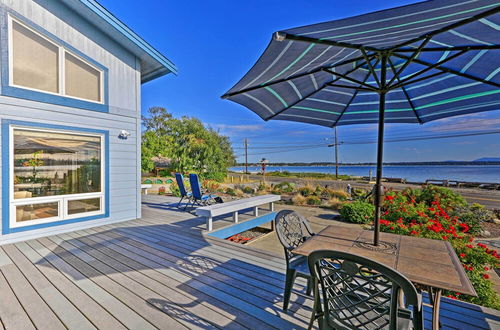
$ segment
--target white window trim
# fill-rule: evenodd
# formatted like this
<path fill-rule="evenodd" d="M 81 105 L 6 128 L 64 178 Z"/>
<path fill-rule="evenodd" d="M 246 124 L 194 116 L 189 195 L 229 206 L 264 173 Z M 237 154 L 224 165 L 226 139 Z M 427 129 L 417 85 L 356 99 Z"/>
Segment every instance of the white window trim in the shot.
<path fill-rule="evenodd" d="M 9 188 L 10 219 L 9 220 L 10 228 L 15 228 L 43 224 L 52 222 L 105 214 L 105 200 L 106 182 L 105 177 L 106 173 L 105 169 L 107 165 L 105 161 L 105 138 L 104 134 L 83 132 L 60 129 L 50 129 L 40 128 L 18 125 L 10 125 L 9 128 Z M 101 142 L 101 192 L 86 193 L 52 196 L 48 196 L 14 199 L 14 129 L 53 133 L 65 133 L 73 135 L 88 136 L 99 137 Z M 54 217 L 16 222 L 16 206 L 44 203 L 50 202 L 59 202 L 59 207 L 58 212 L 59 216 Z M 100 198 L 100 211 L 95 211 L 68 215 L 68 201 L 89 199 L 92 198 Z"/>
<path fill-rule="evenodd" d="M 8 15 L 8 41 L 9 83 L 10 86 L 23 89 L 65 97 L 99 104 L 105 104 L 104 99 L 104 71 L 80 56 L 69 50 L 65 47 L 58 44 L 44 35 L 35 30 L 17 19 L 14 18 L 10 15 Z M 48 91 L 14 84 L 13 75 L 13 28 L 12 24 L 14 21 L 44 39 L 59 49 L 58 56 L 58 92 L 56 93 Z M 66 52 L 75 57 L 94 69 L 99 72 L 99 101 L 72 96 L 65 93 L 65 56 Z"/>

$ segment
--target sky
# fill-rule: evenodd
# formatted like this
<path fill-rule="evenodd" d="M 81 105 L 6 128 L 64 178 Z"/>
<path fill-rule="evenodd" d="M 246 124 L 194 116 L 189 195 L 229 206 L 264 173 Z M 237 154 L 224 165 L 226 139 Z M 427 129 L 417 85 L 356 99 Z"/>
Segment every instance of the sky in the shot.
<path fill-rule="evenodd" d="M 333 142 L 333 129 L 318 126 L 282 121 L 265 122 L 252 112 L 244 107 L 220 97 L 238 81 L 255 63 L 269 42 L 273 32 L 289 28 L 352 16 L 417 2 L 405 0 L 360 0 L 356 1 L 298 0 L 277 1 L 271 0 L 233 1 L 214 0 L 208 1 L 194 0 L 186 1 L 144 0 L 98 0 L 101 4 L 172 61 L 178 68 L 178 76 L 171 74 L 142 85 L 142 112 L 147 115 L 147 109 L 153 106 L 164 106 L 175 116 L 193 116 L 231 138 L 238 162 L 244 161 L 243 139 L 247 138 L 249 145 L 249 162 L 256 162 L 265 157 L 271 162 L 301 162 L 334 161 L 333 149 L 326 146 Z M 384 152 L 384 160 L 388 162 L 419 161 L 472 160 L 483 157 L 500 157 L 500 134 L 474 135 L 437 139 L 438 136 L 487 132 L 500 132 L 500 110 L 490 112 L 444 119 L 423 125 L 413 124 L 400 124 L 386 125 L 386 142 Z M 351 125 L 338 127 L 339 155 L 341 163 L 374 162 L 376 158 L 376 125 Z M 408 137 L 428 138 L 426 140 L 396 141 Z"/>

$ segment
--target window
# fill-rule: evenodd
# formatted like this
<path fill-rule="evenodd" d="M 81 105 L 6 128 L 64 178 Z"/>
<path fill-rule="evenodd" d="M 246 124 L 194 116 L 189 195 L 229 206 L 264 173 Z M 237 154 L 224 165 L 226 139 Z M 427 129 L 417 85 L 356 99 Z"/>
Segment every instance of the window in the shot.
<path fill-rule="evenodd" d="M 15 227 L 104 213 L 104 180 L 103 136 L 98 134 L 84 134 L 62 131 L 57 131 L 18 127 L 11 127 L 10 134 L 12 143 L 11 164 L 12 183 L 11 196 L 11 227 Z"/>
<path fill-rule="evenodd" d="M 12 86 L 66 96 L 82 100 L 103 103 L 103 72 L 83 59 L 19 22 L 11 18 L 11 37 L 10 82 Z"/>

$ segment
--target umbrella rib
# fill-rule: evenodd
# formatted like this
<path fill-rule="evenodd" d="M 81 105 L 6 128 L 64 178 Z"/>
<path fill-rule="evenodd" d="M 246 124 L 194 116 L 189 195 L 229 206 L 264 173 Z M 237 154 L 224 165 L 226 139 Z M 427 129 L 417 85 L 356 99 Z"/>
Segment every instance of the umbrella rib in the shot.
<path fill-rule="evenodd" d="M 423 48 L 419 51 L 424 52 L 431 52 L 435 51 L 437 52 L 452 51 L 465 50 L 463 49 L 474 50 L 493 50 L 500 49 L 500 45 L 494 44 L 496 45 L 464 45 L 460 46 L 440 47 L 435 47 Z M 401 49 L 393 50 L 396 52 L 414 52 L 415 50 L 416 49 L 412 49 L 404 48 L 405 49 Z"/>
<path fill-rule="evenodd" d="M 289 40 L 299 41 L 308 43 L 321 44 L 341 47 L 355 49 L 359 50 L 364 47 L 366 49 L 372 51 L 381 51 L 375 47 L 365 46 L 358 44 L 353 44 L 345 42 L 329 40 L 302 36 L 291 34 L 284 32 L 276 32 L 276 36 L 282 40 L 288 39 Z"/>
<path fill-rule="evenodd" d="M 408 83 L 411 83 L 412 79 L 421 75 L 426 72 L 435 68 L 439 68 L 441 65 L 454 59 L 455 58 L 460 56 L 467 52 L 467 50 L 463 50 L 456 53 L 451 56 L 436 63 L 428 66 L 424 69 L 417 72 L 411 75 L 407 78 L 400 81 L 399 83 L 388 87 L 391 89 L 399 88 L 399 87 L 403 86 Z M 414 57 L 412 60 L 418 63 L 415 59 Z M 407 60 L 410 61 L 411 57 Z"/>
<path fill-rule="evenodd" d="M 437 66 L 434 64 L 424 61 L 416 59 L 412 60 L 416 63 L 435 68 L 446 73 L 450 73 L 466 78 L 486 84 L 491 85 L 497 88 L 500 88 L 500 84 L 482 79 L 478 77 L 448 68 L 439 66 Z M 403 59 L 407 59 L 410 57 L 395 53 L 392 55 Z"/>
<path fill-rule="evenodd" d="M 397 51 L 397 49 L 411 44 L 419 41 L 426 38 L 433 37 L 437 35 L 470 23 L 478 20 L 495 14 L 500 12 L 500 5 L 494 8 L 468 18 L 461 21 L 457 22 L 436 30 L 430 32 L 418 37 L 414 38 L 395 46 L 390 49 L 392 51 Z"/>
<path fill-rule="evenodd" d="M 369 59 L 365 49 L 366 48 L 362 47 L 361 50 L 366 62 L 367 62 L 371 72 L 376 82 L 378 87 L 381 88 L 381 84 L 379 79 L 376 73 L 374 68 L 371 63 L 371 59 Z M 366 81 L 366 80 L 367 79 L 363 80 Z"/>
<path fill-rule="evenodd" d="M 224 94 L 221 98 L 226 98 L 240 94 L 248 92 L 261 88 L 284 82 L 312 74 L 316 73 L 324 69 L 333 68 L 359 61 L 365 58 L 361 56 L 355 58 L 343 61 L 332 66 L 328 65 L 326 66 L 322 66 L 304 73 L 297 74 L 292 76 L 268 82 L 255 86 L 249 87 L 235 92 L 229 93 Z M 374 56 L 373 54 L 369 56 Z"/>
<path fill-rule="evenodd" d="M 397 78 L 399 82 L 399 77 L 402 73 L 411 63 L 414 59 L 418 57 L 421 51 L 427 44 L 431 39 L 429 36 L 428 38 L 426 38 L 403 65 L 399 70 L 395 71 L 395 69 L 393 65 L 391 60 L 390 62 L 394 76 L 389 82 L 389 83 L 386 85 L 391 86 L 395 79 Z"/>
<path fill-rule="evenodd" d="M 405 96 L 417 119 L 419 123 L 419 124 L 423 124 L 423 122 L 418 114 L 414 105 L 410 98 L 408 93 L 404 86 L 401 86 L 401 88 Z M 398 82 L 399 84 L 400 80 L 399 77 L 396 73 L 395 67 L 389 56 L 388 60 L 392 71 L 393 71 Z"/>
<path fill-rule="evenodd" d="M 273 118 L 303 101 L 325 88 L 325 87 L 330 86 L 330 83 L 332 83 L 341 79 L 343 77 L 339 77 L 331 82 L 328 82 L 324 84 L 318 89 L 317 89 L 305 96 L 301 98 L 300 98 L 296 101 L 282 109 L 270 116 L 263 120 L 267 121 Z M 345 75 L 347 75 L 355 71 L 365 64 L 365 62 L 362 62 L 352 69 L 348 71 Z"/>
<path fill-rule="evenodd" d="M 338 123 L 348 108 L 354 100 L 359 91 L 359 89 L 356 89 L 353 94 L 351 98 L 343 109 L 333 125 L 331 126 L 334 127 L 338 124 Z M 369 78 L 370 74 L 369 72 L 365 78 L 363 79 L 364 82 Z M 377 59 L 375 66 L 379 63 L 380 59 Z"/>

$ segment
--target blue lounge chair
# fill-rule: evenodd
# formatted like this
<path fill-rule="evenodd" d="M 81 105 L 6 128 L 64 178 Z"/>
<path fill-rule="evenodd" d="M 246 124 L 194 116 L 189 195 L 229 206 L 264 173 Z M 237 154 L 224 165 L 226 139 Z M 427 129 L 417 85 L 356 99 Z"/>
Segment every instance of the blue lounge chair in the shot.
<path fill-rule="evenodd" d="M 185 210 L 191 201 L 192 197 L 192 193 L 187 191 L 184 184 L 184 179 L 183 175 L 179 173 L 175 173 L 175 175 L 176 181 L 180 191 L 181 197 L 181 198 L 177 205 L 178 209 L 181 204 L 181 202 L 185 199 L 183 198 L 187 198 L 187 203 L 183 210 Z"/>
<path fill-rule="evenodd" d="M 190 174 L 189 177 L 192 193 L 192 202 L 191 206 L 198 205 L 203 206 L 212 204 L 216 201 L 215 200 L 216 195 L 207 194 L 203 194 L 201 190 L 201 186 L 199 182 L 199 179 L 197 174 Z"/>

